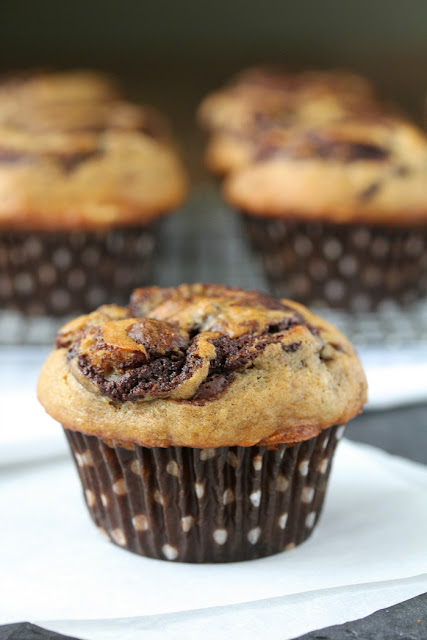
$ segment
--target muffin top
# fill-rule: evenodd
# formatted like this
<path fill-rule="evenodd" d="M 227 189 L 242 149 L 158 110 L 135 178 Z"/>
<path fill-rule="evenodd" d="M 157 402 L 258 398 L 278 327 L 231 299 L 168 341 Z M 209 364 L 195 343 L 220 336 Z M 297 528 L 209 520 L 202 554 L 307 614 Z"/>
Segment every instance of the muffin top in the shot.
<path fill-rule="evenodd" d="M 351 345 L 335 328 L 295 302 L 270 298 L 263 293 L 212 285 L 195 284 L 163 289 L 155 287 L 135 290 L 127 308 L 106 305 L 65 325 L 58 334 L 56 348 L 45 363 L 38 383 L 38 396 L 47 411 L 67 428 L 126 445 L 210 447 L 263 444 L 273 447 L 282 442 L 292 443 L 311 438 L 327 427 L 344 423 L 360 412 L 366 399 L 366 382 L 361 366 Z"/>
<path fill-rule="evenodd" d="M 377 102 L 372 86 L 365 78 L 352 73 L 341 71 L 319 71 L 289 72 L 279 68 L 269 67 L 255 67 L 242 72 L 230 81 L 224 88 L 210 94 L 202 101 L 198 111 L 198 119 L 202 126 L 210 132 L 225 131 L 244 134 L 249 134 L 264 126 L 269 126 L 270 119 L 282 120 L 283 124 L 292 123 L 295 119 L 321 121 L 335 119 L 352 110 L 373 107 Z"/>
<path fill-rule="evenodd" d="M 233 206 L 255 215 L 307 220 L 323 220 L 337 222 L 357 222 L 401 224 L 424 223 L 427 218 L 427 140 L 423 133 L 404 119 L 395 115 L 372 114 L 311 127 L 286 131 L 277 128 L 270 130 L 259 143 L 251 161 L 231 174 L 225 184 L 225 197 Z"/>
<path fill-rule="evenodd" d="M 369 82 L 363 78 L 352 73 L 337 71 L 311 71 L 292 73 L 276 68 L 254 68 L 246 71 L 236 77 L 223 89 L 208 95 L 199 106 L 198 117 L 201 124 L 211 134 L 205 157 L 207 165 L 215 173 L 226 173 L 250 161 L 259 141 L 272 129 L 280 128 L 283 132 L 298 128 L 320 125 L 338 120 L 355 114 L 376 112 L 382 108 Z"/>
<path fill-rule="evenodd" d="M 66 105 L 74 103 L 97 102 L 117 98 L 119 94 L 119 89 L 116 82 L 111 76 L 97 71 L 85 70 L 73 70 L 60 72 L 46 71 L 30 71 L 17 74 L 0 76 L 0 118 L 3 122 L 6 114 L 13 114 L 16 109 L 26 104 L 45 105 L 54 103 Z"/>
<path fill-rule="evenodd" d="M 39 74 L 5 79 L 0 85 L 0 225 L 4 228 L 35 230 L 99 229 L 145 222 L 177 206 L 186 193 L 186 177 L 163 120 L 153 109 L 137 105 L 121 99 L 115 85 L 108 77 L 91 72 L 66 72 L 62 74 Z"/>

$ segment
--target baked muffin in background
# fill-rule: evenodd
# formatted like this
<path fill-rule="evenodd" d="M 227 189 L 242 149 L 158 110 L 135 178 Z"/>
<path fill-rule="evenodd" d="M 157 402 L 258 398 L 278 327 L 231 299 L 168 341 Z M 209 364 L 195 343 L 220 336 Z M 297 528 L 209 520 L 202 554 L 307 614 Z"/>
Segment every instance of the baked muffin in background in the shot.
<path fill-rule="evenodd" d="M 242 213 L 253 245 L 260 254 L 271 289 L 275 295 L 293 298 L 305 304 L 360 312 L 371 311 L 390 305 L 408 306 L 427 295 L 427 140 L 424 134 L 393 106 L 380 99 L 368 81 L 351 73 L 328 71 L 290 73 L 260 68 L 244 72 L 227 87 L 207 97 L 199 108 L 199 119 L 211 135 L 207 152 L 207 163 L 214 172 L 225 174 L 224 197 L 231 206 Z"/>
<path fill-rule="evenodd" d="M 243 212 L 253 244 L 259 250 L 271 288 L 275 294 L 293 297 L 304 303 L 360 311 L 371 311 L 391 302 L 406 306 L 427 295 L 427 139 L 421 131 L 400 117 L 392 115 L 371 115 L 295 132 L 294 136 L 281 137 L 279 130 L 265 137 L 253 162 L 233 172 L 225 182 L 224 191 L 225 199 L 236 209 Z"/>
<path fill-rule="evenodd" d="M 187 193 L 187 178 L 164 121 L 153 109 L 131 103 L 121 98 L 115 83 L 106 76 L 92 72 L 49 73 L 5 78 L 0 90 L 0 308 L 16 310 L 28 315 L 62 316 L 91 309 L 105 299 L 123 303 L 132 289 L 148 278 L 154 249 L 156 221 L 179 206 Z"/>
<path fill-rule="evenodd" d="M 257 152 L 259 141 L 273 129 L 280 128 L 282 137 L 292 131 L 339 120 L 355 113 L 378 111 L 383 108 L 368 80 L 356 74 L 342 71 L 313 71 L 291 72 L 275 67 L 254 67 L 240 73 L 223 88 L 213 92 L 204 99 L 198 109 L 198 120 L 209 136 L 205 159 L 208 168 L 216 174 L 223 175 L 251 161 Z"/>
<path fill-rule="evenodd" d="M 273 299 L 261 293 L 215 285 L 196 284 L 161 290 L 155 287 L 135 290 L 127 307 L 106 304 L 94 312 L 71 321 L 57 335 L 57 346 L 43 367 L 38 384 L 38 396 L 46 411 L 63 425 L 77 467 L 89 511 L 96 525 L 115 543 L 131 551 L 154 558 L 190 562 L 228 562 L 262 557 L 295 547 L 311 534 L 321 512 L 333 454 L 346 422 L 360 412 L 366 399 L 366 380 L 356 355 L 348 340 L 333 327 L 293 301 Z"/>

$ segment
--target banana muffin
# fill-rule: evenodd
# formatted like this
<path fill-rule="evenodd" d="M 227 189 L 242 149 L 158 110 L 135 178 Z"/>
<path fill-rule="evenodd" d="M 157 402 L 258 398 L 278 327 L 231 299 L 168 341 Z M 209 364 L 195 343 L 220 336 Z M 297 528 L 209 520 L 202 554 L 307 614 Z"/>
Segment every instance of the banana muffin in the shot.
<path fill-rule="evenodd" d="M 224 191 L 226 200 L 236 209 L 242 212 L 254 245 L 260 252 L 271 287 L 275 294 L 293 297 L 306 304 L 332 307 L 356 311 L 371 311 L 388 304 L 409 305 L 427 295 L 427 140 L 423 132 L 400 116 L 389 114 L 371 114 L 306 129 L 282 136 L 280 130 L 273 131 L 263 139 L 252 162 L 232 173 L 226 181 Z"/>
<path fill-rule="evenodd" d="M 62 316 L 72 313 L 88 311 L 105 299 L 120 303 L 125 301 L 133 288 L 146 280 L 153 255 L 156 221 L 179 206 L 186 194 L 187 178 L 163 120 L 153 109 L 128 102 L 121 97 L 114 82 L 95 72 L 37 73 L 4 79 L 0 86 L 0 308 L 17 310 L 25 314 Z"/>
<path fill-rule="evenodd" d="M 167 289 L 147 288 L 135 290 L 127 307 L 106 305 L 65 325 L 58 334 L 56 348 L 43 366 L 38 385 L 38 398 L 48 413 L 63 425 L 81 481 L 87 506 L 96 525 L 115 543 L 131 551 L 154 558 L 193 562 L 228 562 L 262 557 L 295 547 L 311 534 L 321 511 L 334 450 L 348 420 L 359 414 L 366 399 L 366 382 L 361 365 L 349 341 L 332 326 L 290 300 L 276 300 L 262 293 L 213 285 L 194 284 Z"/>
<path fill-rule="evenodd" d="M 382 107 L 370 83 L 365 78 L 349 72 L 339 71 L 312 71 L 292 72 L 276 67 L 255 67 L 240 73 L 223 88 L 208 95 L 202 102 L 198 111 L 198 120 L 209 136 L 205 157 L 206 165 L 214 174 L 225 174 L 250 162 L 258 148 L 259 141 L 273 129 L 280 128 L 282 137 L 294 130 L 341 120 L 355 113 L 378 111 Z"/>

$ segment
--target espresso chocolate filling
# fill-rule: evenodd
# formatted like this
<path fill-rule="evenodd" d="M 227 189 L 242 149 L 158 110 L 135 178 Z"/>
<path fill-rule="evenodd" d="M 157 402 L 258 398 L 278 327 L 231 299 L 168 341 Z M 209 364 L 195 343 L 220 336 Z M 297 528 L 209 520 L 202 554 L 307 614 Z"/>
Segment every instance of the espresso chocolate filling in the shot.
<path fill-rule="evenodd" d="M 70 173 L 79 167 L 83 162 L 100 156 L 103 152 L 99 149 L 95 149 L 90 151 L 70 153 L 44 153 L 30 152 L 14 149 L 0 148 L 0 164 L 34 163 L 40 158 L 50 160 L 57 163 L 65 173 Z"/>
<path fill-rule="evenodd" d="M 101 357 L 98 363 L 91 362 L 88 355 L 77 355 L 75 349 L 70 349 L 69 358 L 77 357 L 78 368 L 86 378 L 96 383 L 101 393 L 108 396 L 115 401 L 137 400 L 146 397 L 165 396 L 191 377 L 202 365 L 203 361 L 197 354 L 197 337 L 185 352 L 172 352 L 160 357 L 155 357 L 147 363 L 142 354 L 136 352 L 130 354 L 120 363 L 115 362 L 113 367 L 108 356 Z M 269 344 L 280 343 L 280 335 L 272 334 L 256 335 L 250 334 L 234 339 L 226 335 L 210 340 L 215 349 L 215 357 L 210 363 L 208 375 L 191 400 L 197 402 L 215 397 L 225 389 L 234 379 L 236 372 L 242 371 L 258 357 Z M 300 341 L 281 346 L 286 353 L 294 353 L 301 345 Z M 98 338 L 94 346 L 98 351 L 103 347 L 102 338 Z"/>
<path fill-rule="evenodd" d="M 278 157 L 288 157 L 297 160 L 301 160 L 315 157 L 327 160 L 335 160 L 346 163 L 358 161 L 383 161 L 388 159 L 390 154 L 387 149 L 375 144 L 347 141 L 329 140 L 311 132 L 305 139 L 298 140 L 296 144 L 292 139 L 287 143 L 264 142 L 257 151 L 254 158 L 254 162 L 261 162 Z"/>
<path fill-rule="evenodd" d="M 83 375 L 96 383 L 101 393 L 108 396 L 115 401 L 137 400 L 147 395 L 154 396 L 159 396 L 169 392 L 178 386 L 183 380 L 181 375 L 184 360 L 176 356 L 164 357 L 159 358 L 149 363 L 127 370 L 115 379 L 110 380 L 100 374 L 96 367 L 90 364 L 86 356 L 79 356 L 78 365 Z"/>
<path fill-rule="evenodd" d="M 70 154 L 66 154 L 56 155 L 52 157 L 61 167 L 64 173 L 70 173 L 77 169 L 82 163 L 93 159 L 102 155 L 102 151 L 99 149 L 95 149 L 87 152 L 78 152 Z"/>
<path fill-rule="evenodd" d="M 257 358 L 268 345 L 280 341 L 279 339 L 275 339 L 270 336 L 266 336 L 263 340 L 256 342 L 252 339 L 252 345 L 248 339 L 242 340 L 236 340 L 229 342 L 223 339 L 224 337 L 214 340 L 218 356 L 211 364 L 209 373 L 206 379 L 200 386 L 194 397 L 189 402 L 200 405 L 204 404 L 204 401 L 212 399 L 222 393 L 230 383 L 234 380 L 236 371 L 244 370 L 248 363 L 252 363 L 254 359 L 254 348 Z M 295 342 L 287 345 L 282 345 L 282 350 L 288 353 L 293 353 L 300 348 L 302 342 Z"/>
<path fill-rule="evenodd" d="M 78 379 L 84 384 L 86 379 L 91 391 L 96 386 L 100 393 L 118 402 L 165 397 L 178 389 L 175 399 L 180 399 L 180 386 L 185 385 L 181 401 L 200 404 L 221 394 L 239 374 L 250 368 L 269 345 L 279 343 L 285 353 L 294 353 L 302 346 L 299 341 L 283 344 L 284 334 L 298 326 L 306 326 L 310 332 L 318 338 L 318 331 L 311 327 L 300 313 L 289 306 L 258 292 L 249 292 L 211 285 L 184 285 L 178 288 L 164 289 L 152 288 L 135 292 L 130 307 L 134 313 L 146 313 L 133 318 L 128 310 L 115 308 L 110 311 L 105 307 L 88 317 L 86 324 L 72 333 L 66 331 L 67 341 L 59 340 L 58 346 L 68 346 L 68 358 Z M 217 317 L 206 317 L 206 307 L 211 314 L 212 308 L 217 309 Z M 254 314 L 240 316 L 242 306 Z M 166 315 L 168 321 L 156 318 L 156 314 Z M 324 352 L 325 360 L 330 354 Z M 191 379 L 190 386 L 184 384 Z"/>

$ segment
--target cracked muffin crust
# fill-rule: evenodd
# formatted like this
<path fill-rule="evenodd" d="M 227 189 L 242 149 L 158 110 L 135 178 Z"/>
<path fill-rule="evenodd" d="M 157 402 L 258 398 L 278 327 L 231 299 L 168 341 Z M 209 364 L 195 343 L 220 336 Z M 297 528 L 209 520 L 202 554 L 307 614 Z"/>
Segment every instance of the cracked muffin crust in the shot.
<path fill-rule="evenodd" d="M 263 445 L 274 447 L 281 443 L 295 443 L 313 438 L 325 428 L 345 423 L 360 412 L 366 399 L 366 382 L 361 366 L 351 345 L 334 327 L 314 315 L 302 306 L 287 300 L 276 300 L 258 292 L 251 292 L 214 285 L 196 284 L 167 289 L 147 288 L 134 291 L 128 307 L 106 305 L 65 325 L 57 337 L 57 346 L 44 365 L 38 384 L 38 396 L 47 411 L 67 428 L 126 446 L 135 444 L 150 447 L 181 446 L 199 448 Z"/>
<path fill-rule="evenodd" d="M 79 229 L 105 229 L 145 223 L 181 204 L 187 189 L 187 178 L 162 118 L 153 109 L 122 100 L 113 80 L 94 71 L 34 74 L 5 79 L 0 85 L 0 226 L 5 229 L 64 231 Z"/>

